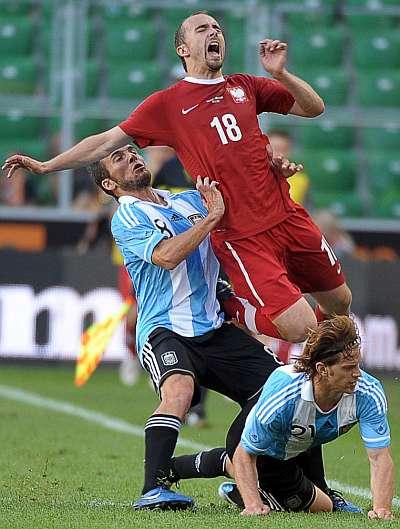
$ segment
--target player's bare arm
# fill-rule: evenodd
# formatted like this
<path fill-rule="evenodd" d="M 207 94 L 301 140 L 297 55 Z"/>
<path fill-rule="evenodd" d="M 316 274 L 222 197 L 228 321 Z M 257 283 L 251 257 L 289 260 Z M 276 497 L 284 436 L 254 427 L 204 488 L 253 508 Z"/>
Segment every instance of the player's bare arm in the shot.
<path fill-rule="evenodd" d="M 269 507 L 262 502 L 258 491 L 258 477 L 256 465 L 257 457 L 245 451 L 245 450 L 241 444 L 239 444 L 236 450 L 233 458 L 233 462 L 235 479 L 242 497 L 245 507 L 241 514 L 244 515 L 267 515 L 270 511 Z"/>
<path fill-rule="evenodd" d="M 373 519 L 382 519 L 389 520 L 393 519 L 393 515 L 391 511 L 394 492 L 394 465 L 389 448 L 382 448 L 380 449 L 368 449 L 367 452 L 370 463 L 371 481 L 371 489 L 373 500 L 373 510 L 368 512 L 368 518 Z"/>
<path fill-rule="evenodd" d="M 289 113 L 304 117 L 316 117 L 324 112 L 324 103 L 321 98 L 309 84 L 286 70 L 288 44 L 279 40 L 266 39 L 259 42 L 259 51 L 261 63 L 264 69 L 271 74 L 273 78 L 280 81 L 290 92 L 295 99 L 295 103 Z"/>
<path fill-rule="evenodd" d="M 210 183 L 209 177 L 204 179 L 198 176 L 196 188 L 201 192 L 209 214 L 203 219 L 195 224 L 192 228 L 183 233 L 166 240 L 161 241 L 155 248 L 152 255 L 152 262 L 156 265 L 169 270 L 173 269 L 198 247 L 199 245 L 218 224 L 222 217 L 225 211 L 225 207 L 221 193 L 217 188 L 218 183 L 214 181 Z"/>
<path fill-rule="evenodd" d="M 117 126 L 102 133 L 87 137 L 70 149 L 45 162 L 42 162 L 21 154 L 16 154 L 8 158 L 5 162 L 2 168 L 6 172 L 9 179 L 17 169 L 23 168 L 28 170 L 33 173 L 42 174 L 68 169 L 72 169 L 84 166 L 104 158 L 114 150 L 130 142 L 131 138 L 124 133 L 120 127 Z"/>

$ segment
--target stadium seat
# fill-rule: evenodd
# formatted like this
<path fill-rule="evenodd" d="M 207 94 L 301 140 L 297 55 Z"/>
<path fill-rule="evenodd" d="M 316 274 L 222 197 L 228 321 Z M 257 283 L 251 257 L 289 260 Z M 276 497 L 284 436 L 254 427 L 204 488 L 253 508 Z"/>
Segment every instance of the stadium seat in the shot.
<path fill-rule="evenodd" d="M 108 125 L 106 121 L 101 119 L 88 118 L 84 118 L 75 122 L 74 129 L 74 135 L 76 140 L 80 140 L 88 136 L 100 133 L 108 129 Z"/>
<path fill-rule="evenodd" d="M 7 17 L 15 15 L 29 15 L 32 11 L 35 6 L 33 3 L 27 2 L 25 3 L 20 1 L 10 0 L 6 0 L 3 2 L 1 2 L 1 13 Z"/>
<path fill-rule="evenodd" d="M 126 20 L 131 19 L 137 21 L 148 22 L 148 21 L 152 14 L 151 10 L 144 6 L 144 3 L 134 2 L 130 2 L 124 4 L 120 2 L 104 2 L 103 11 L 103 16 L 107 23 L 117 20 Z"/>
<path fill-rule="evenodd" d="M 15 138 L 11 140 L 0 141 L 0 159 L 4 160 L 4 159 L 13 154 L 18 153 L 22 153 L 26 154 L 30 156 L 41 160 L 46 159 L 47 155 L 47 141 L 42 139 L 31 140 Z"/>
<path fill-rule="evenodd" d="M 320 94 L 326 104 L 334 106 L 339 105 L 344 105 L 347 103 L 348 89 L 348 76 L 341 68 L 333 69 L 335 68 L 315 70 L 307 69 L 303 67 L 294 69 L 294 73 L 307 81 Z"/>
<path fill-rule="evenodd" d="M 298 132 L 297 137 L 304 149 L 311 149 L 316 148 L 320 149 L 341 148 L 345 149 L 353 147 L 355 132 L 352 127 L 337 126 L 330 122 L 322 122 L 318 124 L 307 124 L 297 127 Z"/>
<path fill-rule="evenodd" d="M 159 65 L 154 63 L 130 63 L 126 64 L 119 64 L 117 69 L 114 69 L 110 72 L 108 80 L 108 96 L 117 98 L 122 97 L 131 99 L 134 98 L 141 98 L 145 97 L 156 90 L 161 88 L 161 75 Z"/>
<path fill-rule="evenodd" d="M 345 21 L 351 33 L 355 35 L 362 35 L 366 32 L 374 32 L 380 29 L 392 29 L 395 25 L 395 17 L 381 14 L 379 11 L 375 13 L 369 12 L 366 12 L 362 14 L 354 13 L 349 13 L 345 15 Z"/>
<path fill-rule="evenodd" d="M 311 65 L 316 68 L 319 67 L 332 67 L 339 66 L 342 60 L 344 42 L 343 33 L 341 29 L 332 28 L 319 31 L 296 32 L 289 40 L 290 52 L 290 60 L 294 67 L 299 67 Z"/>
<path fill-rule="evenodd" d="M 31 58 L 11 57 L 7 59 L 0 57 L 0 93 L 13 94 L 34 94 L 36 89 L 37 73 L 37 69 L 34 62 Z"/>
<path fill-rule="evenodd" d="M 364 208 L 361 198 L 354 192 L 319 192 L 311 190 L 311 200 L 315 209 L 328 209 L 334 213 L 335 215 L 349 217 L 359 217 L 364 215 Z"/>
<path fill-rule="evenodd" d="M 45 119 L 37 117 L 27 116 L 19 108 L 16 108 L 7 110 L 7 113 L 0 115 L 0 141 L 6 140 L 11 138 L 26 139 L 30 139 L 34 137 L 39 137 L 44 128 L 45 123 Z"/>
<path fill-rule="evenodd" d="M 33 44 L 34 26 L 32 19 L 23 16 L 19 17 L 11 17 L 3 18 L 4 14 L 3 12 L 0 21 L 0 57 L 6 57 L 16 55 L 26 55 L 31 53 Z"/>
<path fill-rule="evenodd" d="M 318 10 L 299 12 L 290 12 L 285 15 L 285 19 L 287 24 L 286 32 L 290 35 L 295 35 L 299 31 L 304 32 L 305 28 L 309 28 L 310 32 L 317 31 L 323 31 L 326 29 L 331 28 L 334 23 L 334 14 L 332 10 L 327 9 L 322 11 Z"/>
<path fill-rule="evenodd" d="M 374 72 L 358 74 L 357 79 L 357 91 L 359 104 L 371 107 L 398 107 L 400 104 L 400 72 L 396 71 L 386 71 L 384 72 Z"/>
<path fill-rule="evenodd" d="M 377 196 L 373 204 L 371 212 L 372 216 L 387 218 L 400 218 L 400 190 L 391 190 L 381 195 Z"/>
<path fill-rule="evenodd" d="M 144 61 L 155 59 L 156 51 L 157 33 L 154 29 L 154 25 L 150 22 L 137 21 L 133 18 L 128 20 L 115 22 L 106 25 L 105 34 L 106 50 L 107 60 L 112 63 L 115 60 L 121 61 L 128 60 L 134 60 L 139 56 L 138 52 L 140 49 L 140 59 Z"/>
<path fill-rule="evenodd" d="M 373 193 L 383 193 L 396 188 L 400 193 L 400 155 L 399 151 L 376 151 L 371 153 L 367 153 L 367 173 L 371 191 Z"/>
<path fill-rule="evenodd" d="M 317 192 L 354 192 L 356 183 L 356 159 L 354 154 L 347 149 L 340 150 L 333 150 L 317 151 L 313 150 L 305 151 L 297 158 L 304 161 L 305 170 L 310 177 L 311 185 L 311 189 Z"/>
<path fill-rule="evenodd" d="M 89 98 L 99 96 L 100 82 L 100 69 L 99 64 L 95 61 L 89 61 L 86 63 L 85 76 L 86 74 L 85 81 L 85 96 Z"/>
<path fill-rule="evenodd" d="M 400 126 L 388 123 L 384 127 L 378 128 L 373 128 L 365 127 L 361 129 L 362 144 L 366 152 L 370 152 L 382 150 L 388 150 L 395 149 L 400 153 Z"/>
<path fill-rule="evenodd" d="M 361 35 L 353 40 L 353 64 L 358 68 L 366 69 L 373 68 L 380 68 L 384 67 L 386 69 L 395 68 L 400 66 L 400 38 L 397 31 L 378 31 L 365 35 Z"/>

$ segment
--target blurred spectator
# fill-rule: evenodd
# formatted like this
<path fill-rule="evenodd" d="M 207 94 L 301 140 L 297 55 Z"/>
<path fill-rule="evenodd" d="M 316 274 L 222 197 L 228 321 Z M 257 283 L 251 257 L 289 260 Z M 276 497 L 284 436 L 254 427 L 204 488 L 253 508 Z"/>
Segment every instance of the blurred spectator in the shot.
<path fill-rule="evenodd" d="M 336 255 L 336 256 L 340 258 L 346 255 L 354 255 L 355 249 L 355 245 L 352 238 L 342 227 L 338 218 L 331 212 L 327 210 L 320 210 L 315 212 L 313 216 L 315 222 L 318 226 L 323 234 Z"/>
<path fill-rule="evenodd" d="M 293 141 L 290 135 L 285 130 L 271 129 L 268 133 L 269 139 L 274 156 L 279 155 L 292 161 L 293 155 Z M 301 172 L 287 179 L 290 187 L 290 195 L 293 200 L 298 203 L 304 205 L 307 199 L 307 195 L 309 188 L 309 178 L 305 172 Z M 296 163 L 301 163 L 301 160 L 297 160 Z"/>
<path fill-rule="evenodd" d="M 11 179 L 4 177 L 4 172 L 0 179 L 0 203 L 6 206 L 13 207 L 24 206 L 26 199 L 26 171 L 20 169 L 15 173 Z"/>

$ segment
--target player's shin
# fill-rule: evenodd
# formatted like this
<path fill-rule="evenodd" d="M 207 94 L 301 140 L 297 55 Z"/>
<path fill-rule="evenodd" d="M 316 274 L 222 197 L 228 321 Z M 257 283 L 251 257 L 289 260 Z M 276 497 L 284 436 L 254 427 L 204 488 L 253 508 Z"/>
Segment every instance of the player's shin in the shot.
<path fill-rule="evenodd" d="M 171 468 L 171 481 L 176 482 L 181 479 L 200 478 L 212 478 L 221 476 L 225 476 L 225 467 L 227 456 L 225 449 L 223 447 L 188 455 L 179 456 L 172 459 Z"/>

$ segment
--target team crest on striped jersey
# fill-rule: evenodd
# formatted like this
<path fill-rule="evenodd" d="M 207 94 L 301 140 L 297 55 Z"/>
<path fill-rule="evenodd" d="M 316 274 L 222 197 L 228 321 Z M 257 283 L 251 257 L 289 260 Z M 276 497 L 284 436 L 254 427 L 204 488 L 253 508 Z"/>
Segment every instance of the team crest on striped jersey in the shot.
<path fill-rule="evenodd" d="M 187 218 L 193 225 L 200 221 L 204 218 L 201 214 L 197 213 L 195 214 L 189 215 Z"/>
<path fill-rule="evenodd" d="M 162 361 L 165 366 L 169 366 L 174 365 L 178 363 L 178 360 L 175 351 L 166 351 L 168 352 L 162 354 L 161 357 Z"/>

